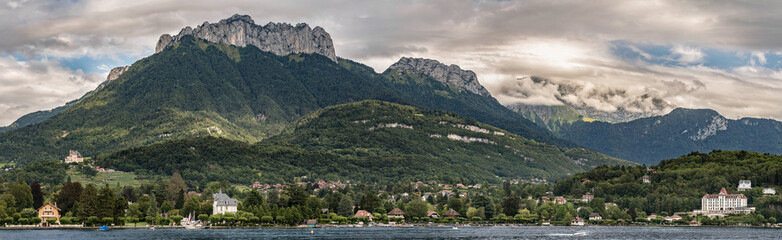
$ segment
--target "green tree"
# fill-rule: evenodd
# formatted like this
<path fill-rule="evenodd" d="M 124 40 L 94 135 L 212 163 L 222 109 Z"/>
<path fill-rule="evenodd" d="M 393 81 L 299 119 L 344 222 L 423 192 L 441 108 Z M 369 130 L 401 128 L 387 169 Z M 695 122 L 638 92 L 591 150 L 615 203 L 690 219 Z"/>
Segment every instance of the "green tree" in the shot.
<path fill-rule="evenodd" d="M 36 209 L 40 208 L 43 204 L 44 198 L 43 193 L 41 190 L 41 186 L 39 182 L 35 181 L 30 185 L 33 203 L 33 208 Z"/>
<path fill-rule="evenodd" d="M 93 216 L 97 217 L 100 211 L 99 208 L 100 208 L 98 198 L 98 191 L 93 184 L 88 184 L 83 190 L 78 202 L 77 210 L 77 216 L 83 219 L 86 219 Z"/>
<path fill-rule="evenodd" d="M 97 207 L 97 212 L 96 216 L 100 218 L 114 217 L 115 216 L 114 212 L 116 208 L 116 204 L 117 202 L 115 198 L 115 194 L 108 184 L 106 184 L 101 188 L 97 197 L 97 202 L 96 209 Z"/>
<path fill-rule="evenodd" d="M 9 187 L 8 192 L 13 195 L 16 201 L 14 205 L 17 209 L 28 208 L 33 208 L 33 198 L 30 186 L 24 183 L 16 183 L 18 184 L 13 184 Z"/>
<path fill-rule="evenodd" d="M 55 200 L 58 204 L 58 206 L 62 211 L 64 213 L 70 212 L 75 209 L 73 209 L 74 204 L 78 201 L 84 188 L 82 186 L 79 182 L 69 182 L 64 184 L 62 188 L 55 196 Z"/>
<path fill-rule="evenodd" d="M 426 213 L 428 212 L 428 204 L 424 201 L 420 199 L 415 199 L 417 200 L 410 201 L 406 206 L 404 211 L 406 216 L 407 215 L 411 217 L 416 217 L 420 218 L 422 217 L 426 217 Z"/>
<path fill-rule="evenodd" d="M 177 209 L 182 209 L 184 205 L 185 199 L 184 190 L 180 190 L 175 202 L 174 208 Z"/>
<path fill-rule="evenodd" d="M 518 213 L 520 203 L 520 199 L 517 197 L 508 197 L 503 200 L 503 213 L 509 216 L 513 216 Z"/>
<path fill-rule="evenodd" d="M 342 196 L 341 200 L 340 200 L 337 213 L 342 216 L 348 217 L 349 216 L 353 216 L 354 212 L 353 211 L 353 201 L 347 196 Z"/>

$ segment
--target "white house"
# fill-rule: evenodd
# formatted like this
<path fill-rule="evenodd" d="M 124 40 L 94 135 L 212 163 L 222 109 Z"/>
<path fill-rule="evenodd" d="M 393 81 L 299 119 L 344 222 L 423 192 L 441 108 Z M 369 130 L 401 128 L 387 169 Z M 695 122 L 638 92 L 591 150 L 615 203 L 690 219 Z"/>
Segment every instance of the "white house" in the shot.
<path fill-rule="evenodd" d="M 651 182 L 651 177 L 648 175 L 644 175 L 642 178 L 642 182 L 645 184 L 650 184 Z"/>
<path fill-rule="evenodd" d="M 751 190 L 749 189 L 753 188 L 751 186 L 751 180 L 741 180 L 739 181 L 739 185 L 737 189 L 739 191 Z"/>
<path fill-rule="evenodd" d="M 574 226 L 583 226 L 585 225 L 584 220 L 579 217 L 577 217 L 571 221 L 571 225 Z"/>
<path fill-rule="evenodd" d="M 583 194 L 582 197 L 581 201 L 584 202 L 588 202 L 594 199 L 594 195 L 587 193 L 585 194 Z"/>
<path fill-rule="evenodd" d="M 596 213 L 593 213 L 589 215 L 589 220 L 592 221 L 598 220 L 602 220 L 602 216 L 600 214 Z"/>
<path fill-rule="evenodd" d="M 773 188 L 764 188 L 763 190 L 763 194 L 766 195 L 774 195 L 776 194 L 776 190 Z"/>
<path fill-rule="evenodd" d="M 702 214 L 710 217 L 717 216 L 723 216 L 729 214 L 748 214 L 754 211 L 755 207 L 747 207 L 748 198 L 742 194 L 728 194 L 725 188 L 722 188 L 719 194 L 707 194 L 702 197 L 702 205 L 701 210 L 695 210 L 693 214 Z"/>
<path fill-rule="evenodd" d="M 228 212 L 235 213 L 237 212 L 237 199 L 233 199 L 231 198 L 220 190 L 218 194 L 213 194 L 213 214 L 220 214 Z"/>

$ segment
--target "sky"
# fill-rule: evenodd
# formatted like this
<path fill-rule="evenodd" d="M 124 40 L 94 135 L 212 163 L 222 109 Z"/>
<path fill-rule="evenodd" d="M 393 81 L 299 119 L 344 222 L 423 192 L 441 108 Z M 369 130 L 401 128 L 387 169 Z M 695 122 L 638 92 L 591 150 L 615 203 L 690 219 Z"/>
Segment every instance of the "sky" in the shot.
<path fill-rule="evenodd" d="M 782 52 L 782 1 L 421 1 L 179 1 L 157 0 L 120 1 L 106 0 L 62 0 L 58 1 L 0 0 L 0 114 L 0 125 L 7 125 L 26 113 L 54 108 L 79 97 L 103 81 L 111 68 L 130 64 L 153 53 L 158 37 L 164 33 L 175 34 L 183 27 L 218 21 L 237 13 L 250 15 L 258 25 L 270 22 L 307 23 L 311 26 L 321 26 L 331 35 L 338 56 L 365 63 L 380 73 L 403 56 L 429 58 L 475 71 L 481 83 L 503 104 L 561 105 L 568 104 L 610 112 L 619 110 L 664 114 L 676 107 L 715 109 L 728 118 L 757 117 L 782 120 Z M 539 77 L 544 81 L 532 81 L 531 75 Z"/>

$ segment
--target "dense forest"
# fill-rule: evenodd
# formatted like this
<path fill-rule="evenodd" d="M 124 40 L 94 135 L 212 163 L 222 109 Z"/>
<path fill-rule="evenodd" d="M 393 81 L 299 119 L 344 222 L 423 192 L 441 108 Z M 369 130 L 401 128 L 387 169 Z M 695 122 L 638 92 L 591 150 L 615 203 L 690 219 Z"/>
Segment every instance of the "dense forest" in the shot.
<path fill-rule="evenodd" d="M 296 177 L 307 176 L 311 179 L 342 180 L 389 183 L 403 181 L 422 180 L 499 182 L 503 179 L 519 178 L 523 179 L 538 178 L 552 180 L 602 165 L 633 164 L 578 148 L 559 148 L 525 139 L 506 131 L 449 112 L 425 109 L 371 100 L 324 108 L 297 121 L 283 134 L 255 144 L 214 137 L 206 137 L 175 141 L 99 155 L 93 160 L 100 166 L 149 175 L 169 175 L 178 170 L 187 181 L 205 182 L 225 180 L 246 184 L 256 181 L 271 183 L 289 182 Z"/>
<path fill-rule="evenodd" d="M 723 186 L 730 193 L 740 193 L 736 190 L 739 180 L 752 180 L 753 190 L 740 192 L 748 197 L 749 205 L 757 207 L 757 212 L 766 217 L 782 218 L 782 195 L 763 196 L 762 191 L 763 187 L 778 188 L 782 183 L 782 156 L 742 151 L 714 151 L 707 154 L 695 152 L 675 159 L 664 160 L 648 169 L 642 166 L 609 166 L 599 167 L 557 182 L 555 189 L 556 194 L 572 196 L 580 196 L 586 193 L 591 193 L 607 202 L 616 202 L 620 207 L 641 210 L 650 213 L 669 213 L 690 211 L 701 208 L 701 197 L 706 194 L 717 194 Z M 650 176 L 652 181 L 649 185 L 641 182 L 644 175 Z"/>

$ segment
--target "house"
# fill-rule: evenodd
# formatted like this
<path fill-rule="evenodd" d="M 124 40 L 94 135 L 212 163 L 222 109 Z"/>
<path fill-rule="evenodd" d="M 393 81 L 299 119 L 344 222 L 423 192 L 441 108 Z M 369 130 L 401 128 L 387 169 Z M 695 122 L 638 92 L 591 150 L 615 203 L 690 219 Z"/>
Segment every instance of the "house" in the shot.
<path fill-rule="evenodd" d="M 615 203 L 604 203 L 604 208 L 607 209 L 611 206 L 613 206 L 617 207 L 619 206 Z"/>
<path fill-rule="evenodd" d="M 645 184 L 650 184 L 651 182 L 651 177 L 648 175 L 644 175 L 642 178 L 642 182 Z"/>
<path fill-rule="evenodd" d="M 764 188 L 763 190 L 763 194 L 766 195 L 775 195 L 776 193 L 776 192 L 775 188 Z"/>
<path fill-rule="evenodd" d="M 584 178 L 583 180 L 582 178 L 580 182 L 583 183 L 588 183 L 593 182 L 589 179 Z"/>
<path fill-rule="evenodd" d="M 541 196 L 541 201 L 546 202 L 546 201 L 550 201 L 550 198 L 545 196 L 543 196 L 542 198 Z"/>
<path fill-rule="evenodd" d="M 65 163 L 79 163 L 84 161 L 83 157 L 82 157 L 78 151 L 70 150 L 69 152 L 69 156 L 67 156 L 64 160 Z"/>
<path fill-rule="evenodd" d="M 389 212 L 388 211 L 388 215 L 387 213 L 389 219 L 392 218 L 400 218 L 404 219 L 404 213 L 401 209 L 397 208 L 395 208 Z"/>
<path fill-rule="evenodd" d="M 38 216 L 41 220 L 43 224 L 44 223 L 49 219 L 55 219 L 59 224 L 60 212 L 61 211 L 56 205 L 56 203 L 52 204 L 50 203 L 46 203 L 37 209 L 38 215 Z"/>
<path fill-rule="evenodd" d="M 596 213 L 593 213 L 588 216 L 590 221 L 602 220 L 602 216 L 600 214 Z"/>
<path fill-rule="evenodd" d="M 372 220 L 373 215 L 367 211 L 365 210 L 358 210 L 354 216 L 354 217 L 359 218 L 369 218 L 367 219 Z"/>
<path fill-rule="evenodd" d="M 219 193 L 213 195 L 213 214 L 220 214 L 228 212 L 235 213 L 237 212 L 237 199 L 232 199 L 226 194 L 222 193 L 222 189 L 220 189 Z"/>
<path fill-rule="evenodd" d="M 451 208 L 443 214 L 444 217 L 448 217 L 456 219 L 457 218 L 461 216 L 460 214 Z"/>
<path fill-rule="evenodd" d="M 692 226 L 701 226 L 701 223 L 696 220 L 693 220 L 689 222 L 689 225 Z"/>
<path fill-rule="evenodd" d="M 315 220 L 309 219 L 311 220 L 307 220 L 306 223 L 308 227 L 315 227 L 317 224 L 317 220 Z"/>
<path fill-rule="evenodd" d="M 751 190 L 751 180 L 741 180 L 739 181 L 739 185 L 737 189 L 739 191 Z"/>
<path fill-rule="evenodd" d="M 653 219 L 657 218 L 657 215 L 650 215 L 645 218 L 649 221 L 651 221 Z"/>
<path fill-rule="evenodd" d="M 435 211 L 428 211 L 427 213 L 427 217 L 432 218 L 438 218 L 440 217 L 439 213 L 438 213 Z"/>
<path fill-rule="evenodd" d="M 678 221 L 676 220 L 681 220 L 682 218 L 682 217 L 678 215 L 674 215 L 672 216 L 664 217 L 663 219 L 668 222 L 670 223 L 671 222 Z"/>
<path fill-rule="evenodd" d="M 725 188 L 722 188 L 719 194 L 707 194 L 702 197 L 702 206 L 700 210 L 695 210 L 693 214 L 702 214 L 710 217 L 719 216 L 724 216 L 728 214 L 748 214 L 755 211 L 755 207 L 747 207 L 748 198 L 742 194 L 728 194 Z"/>
<path fill-rule="evenodd" d="M 574 218 L 576 219 L 571 220 L 571 225 L 574 226 L 583 226 L 585 225 L 584 220 L 579 217 Z"/>
<path fill-rule="evenodd" d="M 563 197 L 556 197 L 558 198 L 554 198 L 556 199 L 554 200 L 556 204 L 563 204 L 567 203 L 567 199 Z"/>
<path fill-rule="evenodd" d="M 251 186 L 251 188 L 256 189 L 262 188 L 264 186 L 259 182 L 258 181 L 254 182 Z"/>
<path fill-rule="evenodd" d="M 583 194 L 582 197 L 581 201 L 584 202 L 588 202 L 594 199 L 594 195 L 587 193 L 585 194 Z"/>

